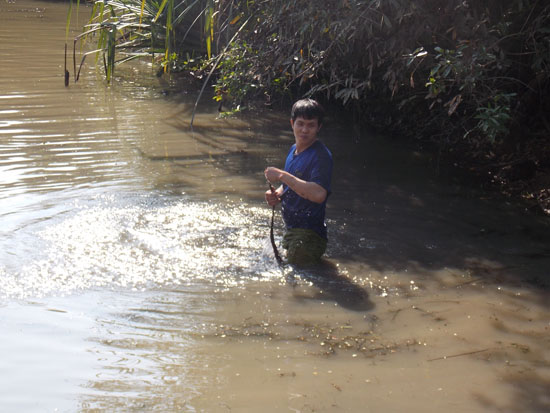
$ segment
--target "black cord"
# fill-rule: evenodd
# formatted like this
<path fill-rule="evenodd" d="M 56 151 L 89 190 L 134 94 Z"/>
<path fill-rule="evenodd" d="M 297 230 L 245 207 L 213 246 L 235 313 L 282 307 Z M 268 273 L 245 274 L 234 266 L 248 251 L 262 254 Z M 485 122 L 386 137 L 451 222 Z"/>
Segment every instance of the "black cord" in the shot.
<path fill-rule="evenodd" d="M 272 212 L 270 230 L 270 238 L 275 258 L 280 267 L 281 266 L 283 265 L 283 261 L 280 255 L 275 242 L 274 233 L 274 225 L 275 209 L 275 205 L 273 205 L 272 208 Z M 271 183 L 269 183 L 269 187 L 272 193 L 275 193 L 275 190 Z"/>

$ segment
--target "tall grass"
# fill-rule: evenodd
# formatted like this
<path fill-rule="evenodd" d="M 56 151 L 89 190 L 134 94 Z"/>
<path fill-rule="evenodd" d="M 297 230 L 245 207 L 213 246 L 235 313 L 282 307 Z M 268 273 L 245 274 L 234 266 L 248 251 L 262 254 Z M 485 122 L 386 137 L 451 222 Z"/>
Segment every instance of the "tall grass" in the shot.
<path fill-rule="evenodd" d="M 191 33 L 201 33 L 200 23 L 204 27 L 205 33 L 201 35 L 204 40 L 203 48 L 192 44 L 193 52 L 202 53 L 204 48 L 208 57 L 212 58 L 212 49 L 216 28 L 215 22 L 217 2 L 213 0 L 164 0 L 160 1 L 150 0 L 97 0 L 93 2 L 90 20 L 84 27 L 83 32 L 75 38 L 73 47 L 75 80 L 78 80 L 78 75 L 87 55 L 96 54 L 96 61 L 103 59 L 106 82 L 112 81 L 116 65 L 138 58 L 149 58 L 162 67 L 164 72 L 169 72 L 177 60 L 179 51 L 186 43 Z M 83 53 L 78 72 L 76 66 L 77 43 L 96 42 L 94 50 Z M 67 19 L 67 37 L 73 6 L 71 1 Z M 160 59 L 154 58 L 161 55 Z"/>

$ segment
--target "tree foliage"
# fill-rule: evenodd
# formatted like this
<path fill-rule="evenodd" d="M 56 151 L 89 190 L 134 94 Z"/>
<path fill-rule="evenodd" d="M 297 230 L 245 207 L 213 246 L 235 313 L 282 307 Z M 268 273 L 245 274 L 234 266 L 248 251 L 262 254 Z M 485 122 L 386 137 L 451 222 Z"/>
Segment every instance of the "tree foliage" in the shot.
<path fill-rule="evenodd" d="M 246 90 L 247 95 L 265 93 L 272 97 L 287 93 L 311 95 L 338 101 L 364 119 L 391 128 L 400 133 L 407 132 L 419 137 L 435 139 L 446 144 L 464 139 L 474 145 L 486 147 L 505 140 L 511 130 L 531 121 L 538 123 L 544 122 L 548 107 L 550 44 L 550 5 L 540 0 L 486 0 L 482 1 L 392 0 L 326 0 L 315 2 L 300 0 L 247 1 L 239 10 L 244 15 L 253 15 L 255 24 L 248 27 L 236 41 L 228 59 L 236 64 L 220 68 L 219 87 L 231 89 L 231 83 L 225 80 L 240 77 L 238 84 L 251 84 L 259 86 Z M 234 88 L 232 95 L 242 95 L 242 89 Z M 235 67 L 245 68 L 232 76 Z M 234 53 L 244 47 L 246 53 Z"/>

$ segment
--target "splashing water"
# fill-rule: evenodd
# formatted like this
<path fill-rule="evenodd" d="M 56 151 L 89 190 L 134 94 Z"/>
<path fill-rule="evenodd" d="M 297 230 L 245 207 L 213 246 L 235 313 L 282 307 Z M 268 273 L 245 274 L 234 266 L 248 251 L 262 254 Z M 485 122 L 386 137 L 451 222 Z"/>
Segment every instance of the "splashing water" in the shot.
<path fill-rule="evenodd" d="M 147 202 L 125 206 L 94 206 L 80 209 L 72 216 L 39 232 L 38 236 L 44 241 L 46 248 L 41 257 L 29 263 L 18 271 L 10 273 L 6 268 L 0 267 L 0 274 L 3 280 L 0 290 L 1 295 L 16 296 L 45 295 L 53 293 L 63 293 L 97 287 L 128 287 L 138 289 L 153 286 L 185 284 L 195 280 L 210 280 L 221 285 L 235 285 L 245 279 L 268 277 L 277 274 L 272 259 L 265 254 L 268 214 L 267 209 L 243 204 L 223 205 L 200 202 Z"/>

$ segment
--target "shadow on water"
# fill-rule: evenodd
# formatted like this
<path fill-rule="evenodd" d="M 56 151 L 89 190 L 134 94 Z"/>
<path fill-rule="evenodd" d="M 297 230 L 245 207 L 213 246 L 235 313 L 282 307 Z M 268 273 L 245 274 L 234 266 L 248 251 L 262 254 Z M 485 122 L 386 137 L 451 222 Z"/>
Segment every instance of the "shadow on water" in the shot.
<path fill-rule="evenodd" d="M 374 309 L 374 303 L 370 300 L 368 292 L 360 286 L 354 283 L 348 278 L 340 273 L 338 268 L 333 262 L 323 259 L 321 264 L 312 268 L 305 269 L 293 268 L 291 272 L 287 275 L 287 282 L 295 288 L 297 284 L 297 277 L 312 284 L 318 291 L 311 295 L 302 294 L 295 292 L 294 297 L 299 299 L 330 300 L 335 302 L 340 306 L 347 309 L 355 311 L 369 311 Z"/>

